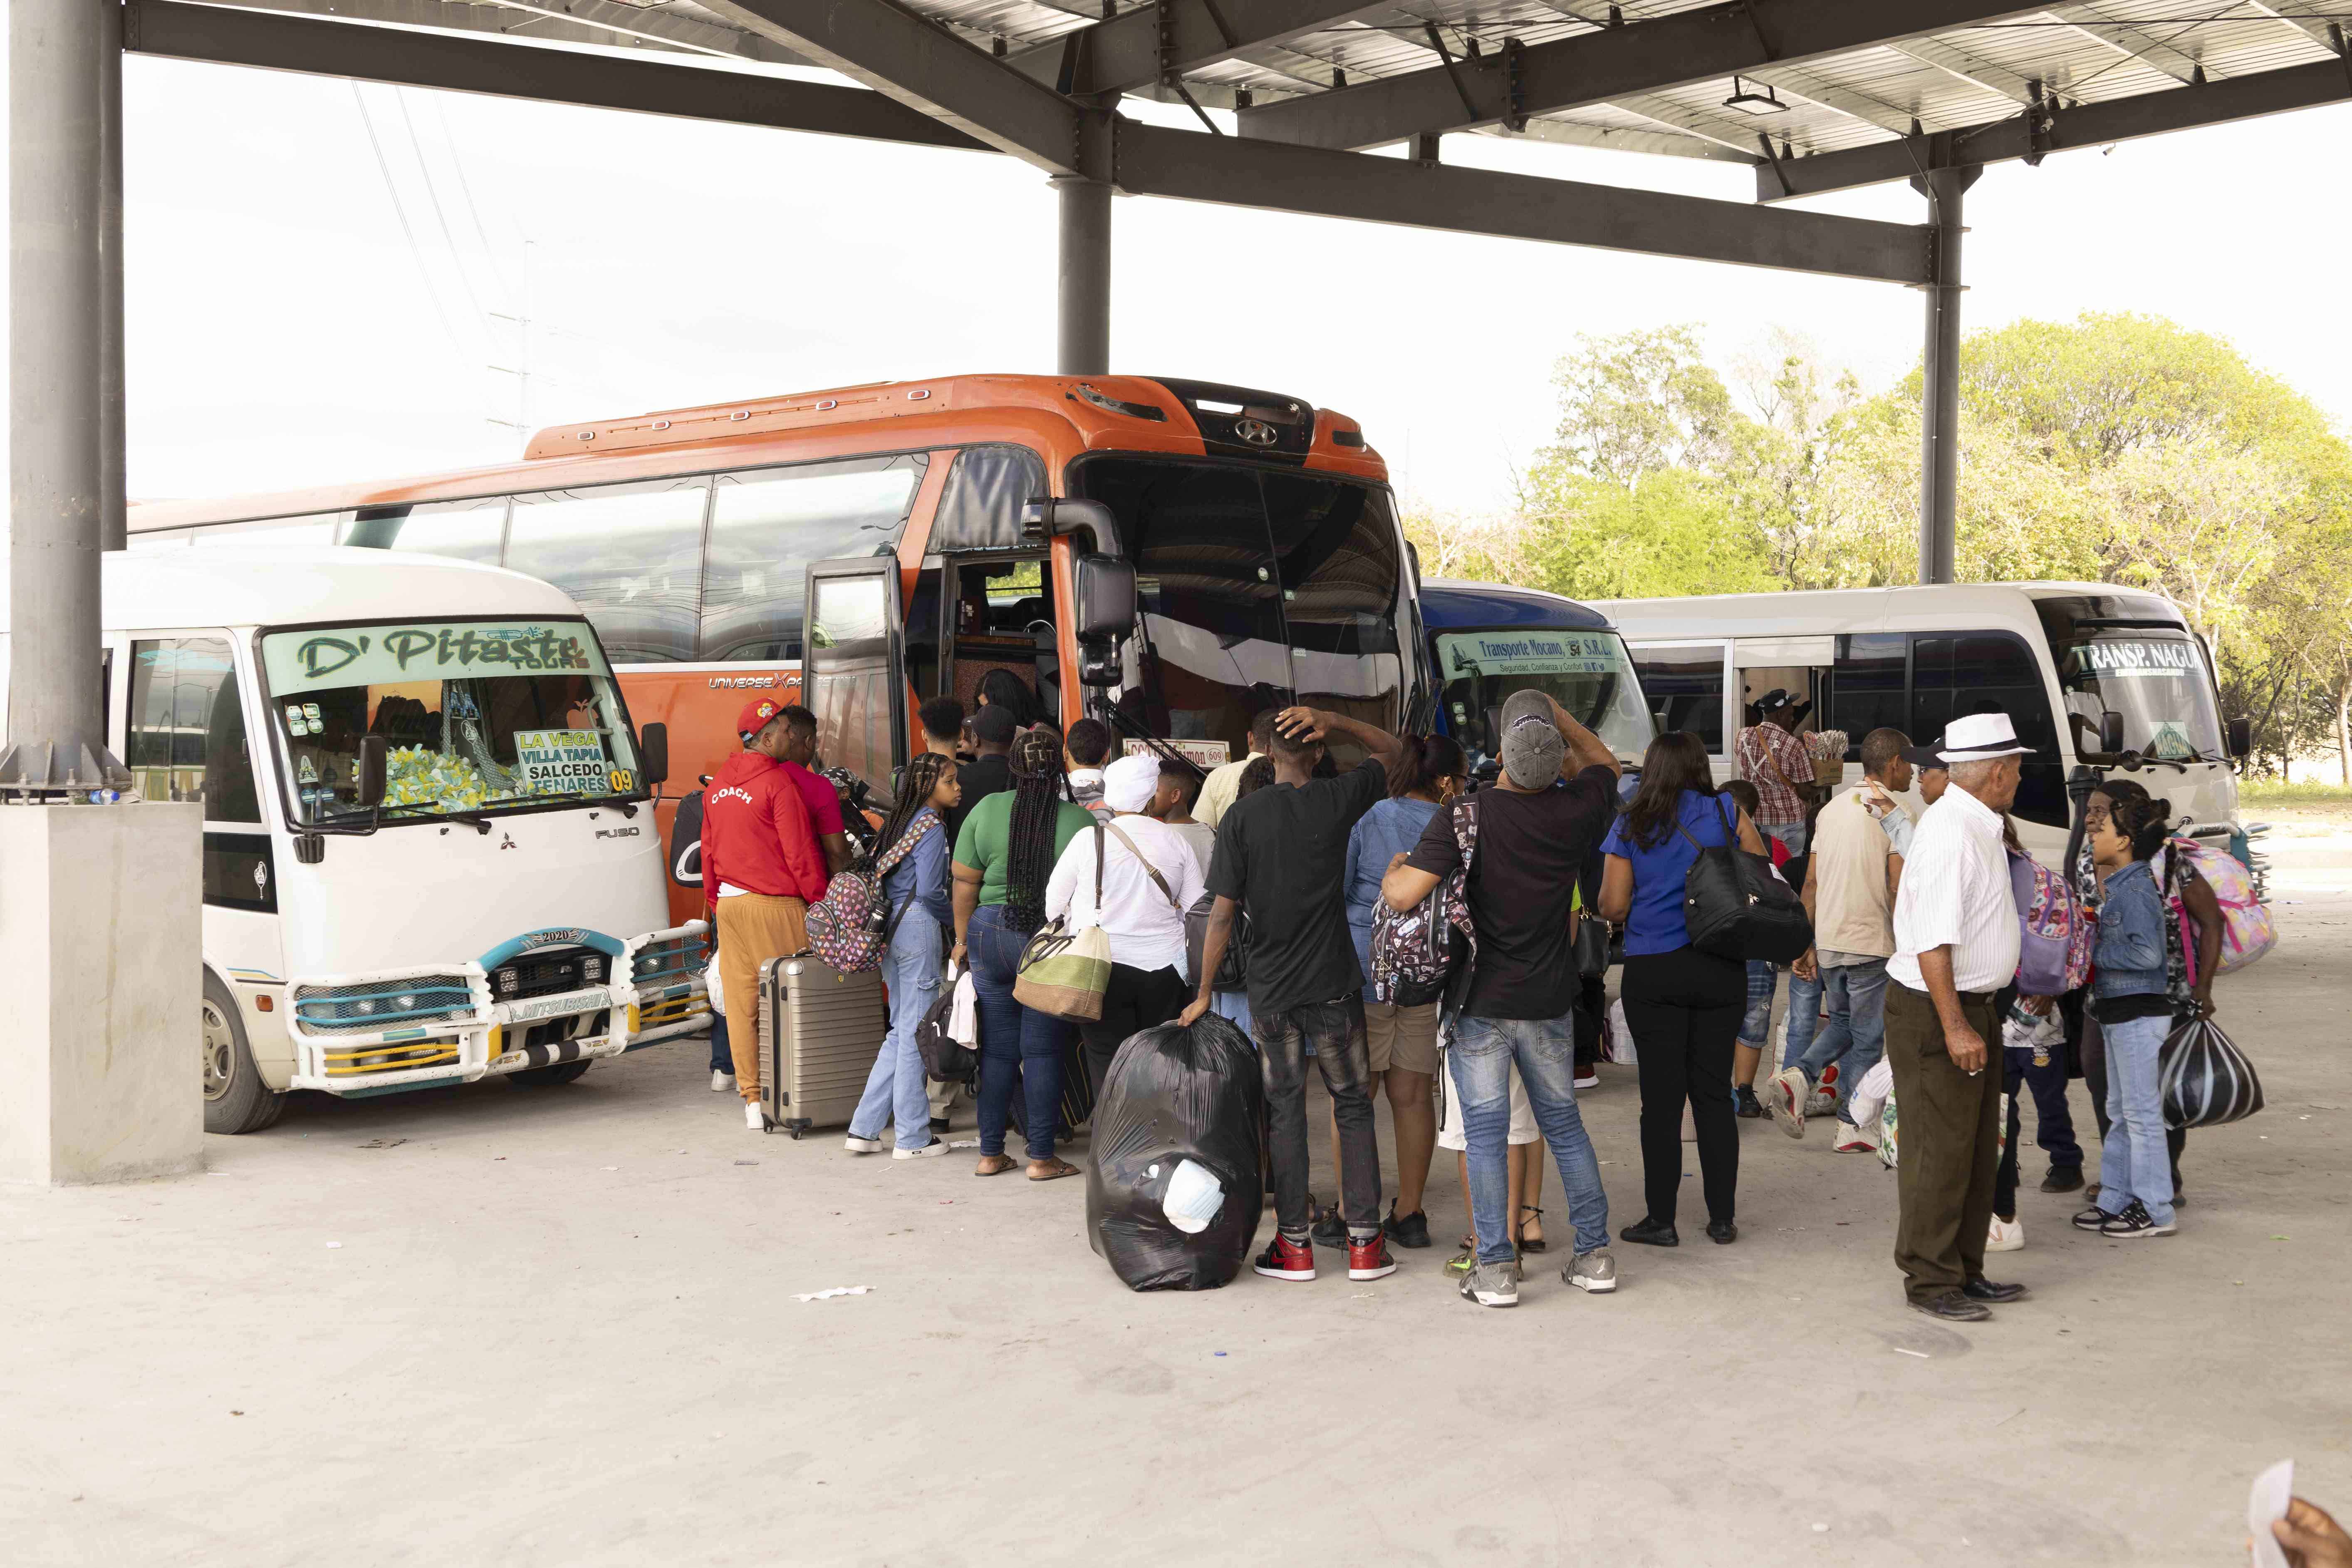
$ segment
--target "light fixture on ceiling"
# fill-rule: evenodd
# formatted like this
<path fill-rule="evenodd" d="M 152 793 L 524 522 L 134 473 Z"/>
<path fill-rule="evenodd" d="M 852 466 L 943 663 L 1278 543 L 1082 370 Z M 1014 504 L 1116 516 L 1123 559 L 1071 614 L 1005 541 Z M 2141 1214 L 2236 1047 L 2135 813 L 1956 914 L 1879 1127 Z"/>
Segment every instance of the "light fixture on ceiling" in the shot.
<path fill-rule="evenodd" d="M 1768 85 L 1761 92 L 1745 89 L 1738 77 L 1734 76 L 1735 93 L 1724 100 L 1724 107 L 1751 115 L 1759 116 L 1785 112 L 1789 106 L 1778 100 Z"/>

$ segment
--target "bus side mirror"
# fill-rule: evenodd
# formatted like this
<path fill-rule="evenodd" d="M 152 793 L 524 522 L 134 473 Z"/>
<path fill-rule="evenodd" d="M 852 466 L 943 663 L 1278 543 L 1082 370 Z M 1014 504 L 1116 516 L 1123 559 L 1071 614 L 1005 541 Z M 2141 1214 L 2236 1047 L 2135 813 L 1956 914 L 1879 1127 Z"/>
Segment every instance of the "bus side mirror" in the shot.
<path fill-rule="evenodd" d="M 2125 748 L 2124 716 L 2116 710 L 2107 710 L 2101 712 L 2098 728 L 2100 750 L 2104 753 L 2112 756 L 2121 753 Z"/>
<path fill-rule="evenodd" d="M 656 721 L 645 724 L 640 731 L 637 748 L 640 770 L 644 782 L 649 786 L 657 786 L 667 782 L 669 770 L 667 723 Z"/>
<path fill-rule="evenodd" d="M 1122 558 L 1097 553 L 1081 556 L 1076 563 L 1076 636 L 1081 642 L 1128 635 L 1134 627 L 1137 600 L 1137 578 L 1133 563 Z"/>
<path fill-rule="evenodd" d="M 2252 752 L 2252 740 L 2251 721 L 2243 717 L 2228 720 L 2226 736 L 2229 755 L 2235 760 L 2248 758 Z"/>
<path fill-rule="evenodd" d="M 373 809 L 382 805 L 387 791 L 388 741 L 380 734 L 368 734 L 360 738 L 355 765 L 355 804 L 362 808 Z"/>

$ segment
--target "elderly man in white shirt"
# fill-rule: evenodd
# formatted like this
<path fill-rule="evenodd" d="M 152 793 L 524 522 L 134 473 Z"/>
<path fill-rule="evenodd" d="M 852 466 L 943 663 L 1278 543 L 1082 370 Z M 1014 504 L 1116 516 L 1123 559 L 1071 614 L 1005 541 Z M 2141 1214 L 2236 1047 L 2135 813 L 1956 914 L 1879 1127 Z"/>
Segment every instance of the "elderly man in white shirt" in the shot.
<path fill-rule="evenodd" d="M 1885 1047 L 1902 1117 L 1895 1256 L 1911 1307 L 1944 1321 L 1973 1321 L 1990 1317 L 1990 1305 L 2021 1299 L 2025 1287 L 1990 1282 L 1982 1273 L 1997 1168 L 1996 1126 L 2001 1075 L 1988 1068 L 1989 1044 L 2001 1037 L 1993 997 L 2015 979 L 2021 933 L 2006 860 L 2002 815 L 2014 800 L 2027 748 L 2019 743 L 2010 717 L 1997 712 L 1954 718 L 1940 744 L 1951 785 L 1918 821 L 1906 856 L 1893 915 L 1894 945 L 1885 1004 Z"/>
<path fill-rule="evenodd" d="M 1066 919 L 1074 929 L 1099 923 L 1108 940 L 1112 963 L 1099 1021 L 1079 1024 L 1087 1071 L 1096 1093 L 1118 1047 L 1136 1031 L 1174 1020 L 1189 998 L 1184 914 L 1203 892 L 1204 872 L 1190 843 L 1161 819 L 1177 792 L 1160 789 L 1159 759 L 1140 753 L 1115 760 L 1103 772 L 1104 803 L 1113 815 L 1108 822 L 1072 839 L 1055 866 L 1045 889 L 1045 911 L 1048 919 Z"/>

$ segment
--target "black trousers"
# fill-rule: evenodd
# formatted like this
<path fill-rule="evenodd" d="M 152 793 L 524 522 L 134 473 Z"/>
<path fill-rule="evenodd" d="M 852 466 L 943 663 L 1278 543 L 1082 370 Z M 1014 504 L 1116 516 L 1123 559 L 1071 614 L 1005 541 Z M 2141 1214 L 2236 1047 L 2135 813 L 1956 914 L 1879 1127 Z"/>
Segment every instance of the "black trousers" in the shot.
<path fill-rule="evenodd" d="M 1342 1220 L 1351 1227 L 1376 1227 L 1380 1223 L 1381 1171 L 1370 1085 L 1369 1049 L 1360 991 L 1351 991 L 1341 997 L 1275 1011 L 1253 1005 L 1251 1037 L 1258 1050 L 1268 1113 L 1268 1147 L 1278 1230 L 1302 1239 L 1309 1230 L 1308 1151 L 1304 1101 L 1307 1048 L 1313 1046 L 1317 1067 L 1331 1097 L 1339 1142 L 1339 1205 Z"/>
<path fill-rule="evenodd" d="M 1096 1100 L 1099 1099 L 1104 1077 L 1119 1047 L 1138 1031 L 1173 1021 L 1190 998 L 1179 972 L 1171 966 L 1147 972 L 1114 962 L 1106 988 L 1101 1020 L 1079 1025 L 1087 1072 Z"/>
<path fill-rule="evenodd" d="M 1746 1005 L 1746 967 L 1740 961 L 1714 957 L 1686 946 L 1665 953 L 1629 956 L 1624 963 L 1622 998 L 1635 1047 L 1641 1095 L 1640 1129 L 1647 1215 L 1652 1223 L 1673 1224 L 1683 1171 L 1681 1132 L 1683 1106 L 1688 1102 L 1696 1130 L 1704 1195 L 1710 1222 L 1735 1219 L 1739 1142 L 1730 1090 L 1733 1047 Z"/>
<path fill-rule="evenodd" d="M 2080 1057 L 2084 1080 L 2090 1094 L 2102 1146 L 2110 1130 L 2110 1120 L 2106 1109 L 2108 1085 L 2103 1032 L 2097 1019 L 2086 1005 L 2083 1016 Z M 2175 1194 L 2181 1190 L 2180 1161 L 2185 1149 L 2186 1129 L 2167 1128 L 2166 1139 Z"/>

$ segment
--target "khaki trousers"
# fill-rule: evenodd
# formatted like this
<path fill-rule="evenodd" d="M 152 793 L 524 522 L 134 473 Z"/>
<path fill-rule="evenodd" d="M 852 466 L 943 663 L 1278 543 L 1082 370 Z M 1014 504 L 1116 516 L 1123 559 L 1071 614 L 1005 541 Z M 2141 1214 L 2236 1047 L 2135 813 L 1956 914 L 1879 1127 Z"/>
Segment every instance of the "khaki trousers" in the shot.
<path fill-rule="evenodd" d="M 805 905 L 802 899 L 743 893 L 717 900 L 721 982 L 728 1008 L 729 1039 L 739 1091 L 746 1102 L 757 1102 L 761 1096 L 761 1053 L 758 977 L 761 967 L 771 959 L 801 952 L 808 947 L 804 925 Z"/>
<path fill-rule="evenodd" d="M 1906 1277 L 1906 1295 L 1914 1301 L 1930 1300 L 1982 1275 L 1998 1167 L 1998 1134 L 2000 1024 L 1990 994 L 1960 994 L 1961 1011 L 1988 1046 L 1988 1067 L 1972 1078 L 1954 1064 L 1946 1048 L 1941 1024 L 1927 994 L 1891 981 L 1885 993 L 1885 1042 L 1900 1114 L 1900 1155 L 1897 1164 L 1899 1216 L 1894 1259 Z"/>

